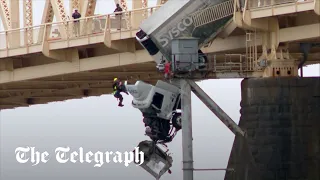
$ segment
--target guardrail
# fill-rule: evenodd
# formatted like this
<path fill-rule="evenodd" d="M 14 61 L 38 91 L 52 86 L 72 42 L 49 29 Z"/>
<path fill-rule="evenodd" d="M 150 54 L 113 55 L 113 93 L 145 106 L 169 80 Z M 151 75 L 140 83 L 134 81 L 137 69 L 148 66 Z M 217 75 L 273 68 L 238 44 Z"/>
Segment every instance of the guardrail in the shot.
<path fill-rule="evenodd" d="M 74 19 L 66 21 L 42 24 L 37 26 L 27 27 L 16 29 L 12 29 L 5 31 L 0 32 L 0 49 L 13 49 L 20 48 L 42 44 L 44 40 L 49 41 L 54 41 L 75 39 L 80 37 L 93 36 L 99 34 L 103 34 L 107 29 L 110 33 L 114 32 L 135 30 L 139 28 L 140 23 L 145 19 L 152 15 L 160 6 L 151 7 L 138 9 L 126 11 L 109 14 L 86 17 L 75 20 Z"/>
<path fill-rule="evenodd" d="M 172 57 L 173 60 L 172 65 L 172 72 L 175 74 L 181 74 L 190 72 L 194 70 L 200 72 L 210 72 L 219 73 L 234 72 L 238 72 L 242 73 L 256 71 L 252 66 L 253 63 L 248 60 L 244 54 L 212 54 L 214 53 L 204 54 L 182 53 L 180 54 L 173 54 Z"/>
<path fill-rule="evenodd" d="M 285 4 L 293 3 L 297 4 L 298 3 L 308 2 L 312 2 L 315 0 L 246 0 L 248 10 L 249 9 L 263 8 L 266 7 L 275 6 Z"/>

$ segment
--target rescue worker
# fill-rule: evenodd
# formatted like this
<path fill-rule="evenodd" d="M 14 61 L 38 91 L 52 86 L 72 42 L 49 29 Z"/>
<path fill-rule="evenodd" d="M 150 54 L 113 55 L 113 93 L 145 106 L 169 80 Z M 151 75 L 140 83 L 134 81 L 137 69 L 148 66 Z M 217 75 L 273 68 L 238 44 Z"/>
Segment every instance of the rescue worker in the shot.
<path fill-rule="evenodd" d="M 117 78 L 114 78 L 113 89 L 114 89 L 113 94 L 115 98 L 119 99 L 119 103 L 118 106 L 123 107 L 124 105 L 122 104 L 123 100 L 123 95 L 122 97 L 121 92 L 125 92 L 128 96 L 128 92 L 124 91 L 122 87 L 123 86 L 121 81 Z"/>
<path fill-rule="evenodd" d="M 164 69 L 164 75 L 166 80 L 170 79 L 171 75 L 171 62 L 170 61 L 166 61 Z"/>

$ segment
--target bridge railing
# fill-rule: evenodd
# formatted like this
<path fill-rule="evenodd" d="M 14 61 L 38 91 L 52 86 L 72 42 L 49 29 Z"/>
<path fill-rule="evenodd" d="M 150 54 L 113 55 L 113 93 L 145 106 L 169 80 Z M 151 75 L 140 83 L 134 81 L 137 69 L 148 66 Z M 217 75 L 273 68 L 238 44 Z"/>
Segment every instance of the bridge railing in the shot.
<path fill-rule="evenodd" d="M 172 71 L 176 74 L 186 73 L 190 71 L 197 69 L 198 72 L 212 72 L 216 73 L 237 72 L 244 73 L 248 72 L 257 71 L 253 66 L 253 62 L 249 62 L 248 58 L 243 54 L 219 54 L 209 53 L 200 55 L 192 53 L 181 53 L 179 54 L 172 54 Z M 192 60 L 196 60 L 198 62 L 192 62 Z"/>
<path fill-rule="evenodd" d="M 248 6 L 247 4 L 248 9 L 262 8 L 267 7 L 280 5 L 285 4 L 294 3 L 294 4 L 306 2 L 312 2 L 315 0 L 247 0 Z"/>
<path fill-rule="evenodd" d="M 37 26 L 29 27 L 17 29 L 14 29 L 6 31 L 0 32 L 0 49 L 12 49 L 35 45 L 43 43 L 42 42 L 42 38 L 39 39 L 37 35 L 38 35 L 42 28 L 43 29 L 44 29 L 44 25 L 39 25 Z"/>
<path fill-rule="evenodd" d="M 36 45 L 41 45 L 43 42 L 43 40 L 50 41 L 55 41 L 68 40 L 80 38 L 84 38 L 90 36 L 94 36 L 103 34 L 106 30 L 111 33 L 122 31 L 129 31 L 138 29 L 140 24 L 143 20 L 147 18 L 155 12 L 160 6 L 153 7 L 143 8 L 129 11 L 125 11 L 120 13 L 116 13 L 101 15 L 99 15 L 77 19 L 76 23 L 74 19 L 70 20 L 61 22 L 48 23 L 35 26 L 9 30 L 0 32 L 0 49 L 13 49 L 26 47 Z M 76 33 L 78 29 L 81 33 Z"/>

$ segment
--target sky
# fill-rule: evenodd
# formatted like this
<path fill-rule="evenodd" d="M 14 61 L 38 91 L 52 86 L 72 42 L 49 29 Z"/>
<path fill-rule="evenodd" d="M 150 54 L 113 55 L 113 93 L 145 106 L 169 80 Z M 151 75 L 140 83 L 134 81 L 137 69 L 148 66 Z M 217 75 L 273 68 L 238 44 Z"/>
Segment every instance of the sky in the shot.
<path fill-rule="evenodd" d="M 44 105 L 35 105 L 31 107 L 0 111 L 0 146 L 1 150 L 0 179 L 4 180 L 29 179 L 37 180 L 44 179 L 50 180 L 57 179 L 61 180 L 88 179 L 95 180 L 116 179 L 120 180 L 131 179 L 148 180 L 153 178 L 141 168 L 133 165 L 126 167 L 122 164 L 109 163 L 104 165 L 100 168 L 94 168 L 92 164 L 60 164 L 53 160 L 35 167 L 30 164 L 20 164 L 16 162 L 14 152 L 16 147 L 32 146 L 41 151 L 47 151 L 51 154 L 50 158 L 54 159 L 54 148 L 68 146 L 75 150 L 82 146 L 86 151 L 118 151 L 123 152 L 132 150 L 141 141 L 149 139 L 144 134 L 144 126 L 140 111 L 131 106 L 132 97 L 124 95 L 124 107 L 118 108 L 116 99 L 111 95 L 98 96 L 61 102 L 55 102 Z M 219 120 L 198 98 L 192 95 L 192 106 L 194 161 L 195 168 L 226 168 L 234 137 L 232 133 Z M 208 80 L 197 83 L 237 124 L 240 117 L 241 79 L 223 80 Z M 171 174 L 164 175 L 162 179 L 167 180 L 173 180 L 182 179 L 182 144 L 180 131 L 173 142 L 168 145 L 174 160 Z M 97 6 L 96 14 L 106 14 L 112 12 L 115 6 L 112 0 L 99 0 Z M 207 180 L 206 179 L 222 180 L 225 172 L 195 172 L 195 179 Z M 40 24 L 44 0 L 34 0 L 34 24 Z M 320 66 L 309 66 L 304 69 L 304 76 L 320 76 Z M 65 0 L 66 10 L 69 3 Z"/>

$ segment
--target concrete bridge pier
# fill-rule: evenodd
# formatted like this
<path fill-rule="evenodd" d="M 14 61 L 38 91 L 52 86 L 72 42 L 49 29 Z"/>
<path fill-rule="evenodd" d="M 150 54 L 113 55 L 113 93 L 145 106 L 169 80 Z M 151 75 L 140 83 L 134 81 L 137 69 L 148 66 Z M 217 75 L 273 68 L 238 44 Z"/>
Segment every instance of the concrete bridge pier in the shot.
<path fill-rule="evenodd" d="M 258 179 L 265 180 L 313 180 L 320 179 L 320 77 L 315 78 L 283 77 L 279 78 L 244 79 L 241 84 L 242 88 L 241 115 L 239 126 L 247 132 L 247 144 L 252 154 L 259 172 Z M 236 137 L 229 161 L 228 168 L 235 168 L 235 174 L 243 173 L 240 165 L 247 162 L 245 159 L 240 160 L 237 150 L 239 145 L 239 138 Z M 243 176 L 238 178 L 226 173 L 225 180 L 231 180 L 239 179 L 243 180 Z M 258 178 L 249 175 L 247 179 L 253 180 Z"/>

